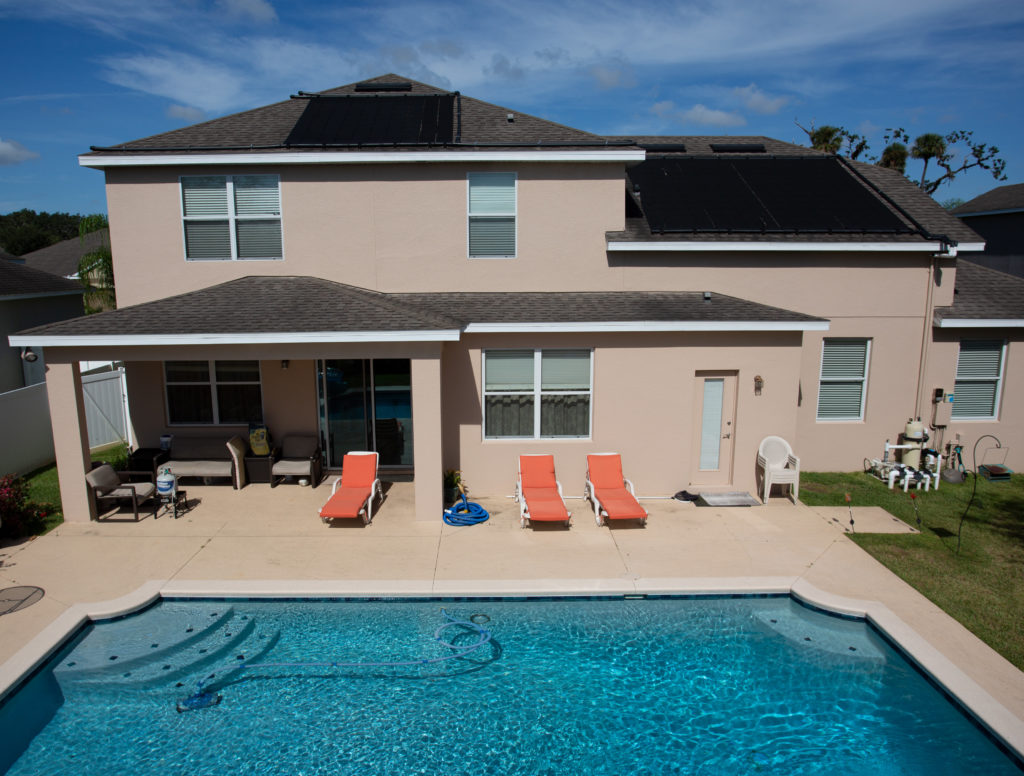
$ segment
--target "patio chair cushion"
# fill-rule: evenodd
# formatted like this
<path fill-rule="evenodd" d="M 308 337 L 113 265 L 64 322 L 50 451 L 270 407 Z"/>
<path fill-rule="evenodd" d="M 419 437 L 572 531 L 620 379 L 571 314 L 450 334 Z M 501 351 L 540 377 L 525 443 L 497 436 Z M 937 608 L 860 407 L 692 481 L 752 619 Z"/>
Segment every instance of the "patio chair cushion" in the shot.
<path fill-rule="evenodd" d="M 357 487 L 347 487 L 342 485 L 331 497 L 321 510 L 320 515 L 322 519 L 353 518 L 357 517 L 371 495 L 371 486 Z"/>
<path fill-rule="evenodd" d="M 312 466 L 308 457 L 303 460 L 287 459 L 283 458 L 273 463 L 272 468 L 272 474 L 279 476 L 297 476 L 310 475 Z"/>
<path fill-rule="evenodd" d="M 140 502 L 147 499 L 154 494 L 156 489 L 154 484 L 150 482 L 139 482 L 132 483 L 131 487 L 124 486 L 116 488 L 102 495 L 106 498 L 129 498 L 136 497 Z"/>
<path fill-rule="evenodd" d="M 613 489 L 595 488 L 595 495 L 607 514 L 609 519 L 645 519 L 648 515 L 633 495 L 623 488 Z"/>
<path fill-rule="evenodd" d="M 588 469 L 588 478 L 593 484 L 596 490 L 607 489 L 621 489 L 624 485 L 624 481 L 621 463 L 621 457 L 617 455 L 603 455 L 587 455 Z"/>
<path fill-rule="evenodd" d="M 87 483 L 92 487 L 98 496 L 106 496 L 116 489 L 120 488 L 122 484 L 121 479 L 110 464 L 104 464 L 92 470 L 86 474 Z"/>
<path fill-rule="evenodd" d="M 377 476 L 377 455 L 358 455 L 346 454 L 343 459 L 342 477 L 341 482 L 343 488 L 364 488 L 368 490 Z"/>
<path fill-rule="evenodd" d="M 570 518 L 564 502 L 556 487 L 536 487 L 528 488 L 524 487 L 523 496 L 529 511 L 529 519 L 541 521 L 547 520 L 556 521 L 564 521 Z"/>
<path fill-rule="evenodd" d="M 520 460 L 520 479 L 523 489 L 542 488 L 557 488 L 553 455 L 521 455 Z"/>

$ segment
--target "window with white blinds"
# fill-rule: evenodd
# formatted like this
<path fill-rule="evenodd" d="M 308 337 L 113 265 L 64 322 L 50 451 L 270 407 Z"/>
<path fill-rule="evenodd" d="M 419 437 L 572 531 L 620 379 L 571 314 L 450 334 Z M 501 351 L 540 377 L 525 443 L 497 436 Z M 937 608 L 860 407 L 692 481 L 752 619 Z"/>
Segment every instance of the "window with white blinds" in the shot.
<path fill-rule="evenodd" d="M 833 339 L 825 338 L 823 343 L 817 409 L 817 421 L 863 420 L 871 340 L 867 339 Z"/>
<path fill-rule="evenodd" d="M 487 350 L 483 355 L 484 387 L 484 438 L 586 438 L 590 437 L 592 353 L 589 349 L 563 350 Z"/>
<path fill-rule="evenodd" d="M 279 259 L 283 257 L 279 176 L 267 174 L 227 176 L 181 176 L 181 185 L 186 260 Z"/>
<path fill-rule="evenodd" d="M 468 255 L 472 258 L 513 258 L 516 254 L 516 173 L 468 173 Z"/>
<path fill-rule="evenodd" d="M 969 340 L 960 342 L 952 410 L 952 417 L 957 419 L 997 420 L 1005 353 L 1005 342 L 997 340 Z"/>

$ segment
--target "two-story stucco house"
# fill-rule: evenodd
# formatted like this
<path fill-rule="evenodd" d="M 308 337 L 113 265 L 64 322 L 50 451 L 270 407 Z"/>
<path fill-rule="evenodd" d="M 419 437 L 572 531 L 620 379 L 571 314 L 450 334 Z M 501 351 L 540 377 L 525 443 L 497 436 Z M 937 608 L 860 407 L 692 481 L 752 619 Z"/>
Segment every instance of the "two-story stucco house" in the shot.
<path fill-rule="evenodd" d="M 641 493 L 669 495 L 683 488 L 755 490 L 755 450 L 771 434 L 789 439 L 807 469 L 857 469 L 916 416 L 931 424 L 935 388 L 972 397 L 945 422 L 945 437 L 997 432 L 1011 445 L 1024 425 L 1010 394 L 1022 383 L 1019 292 L 989 310 L 956 297 L 958 249 L 980 248 L 980 238 L 898 174 L 762 137 L 603 137 L 390 75 L 90 152 L 79 162 L 105 171 L 119 310 L 23 332 L 16 343 L 45 346 L 66 519 L 88 519 L 81 391 L 76 362 L 112 358 L 126 362 L 133 425 L 141 444 L 154 445 L 163 433 L 243 434 L 250 422 L 265 422 L 275 438 L 297 431 L 320 432 L 328 467 L 337 468 L 348 450 L 377 449 L 383 470 L 414 477 L 417 518 L 439 518 L 443 469 L 460 467 L 478 495 L 511 494 L 519 453 L 552 452 L 566 488 L 582 492 L 587 452 L 620 451 Z"/>

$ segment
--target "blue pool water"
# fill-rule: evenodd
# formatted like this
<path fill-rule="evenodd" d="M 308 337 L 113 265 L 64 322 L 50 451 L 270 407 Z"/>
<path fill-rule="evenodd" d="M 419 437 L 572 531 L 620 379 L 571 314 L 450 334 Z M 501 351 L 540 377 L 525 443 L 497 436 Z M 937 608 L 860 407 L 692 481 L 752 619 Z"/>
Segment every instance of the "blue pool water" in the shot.
<path fill-rule="evenodd" d="M 813 612 L 787 597 L 756 598 L 369 602 L 165 601 L 138 615 L 90 626 L 0 709 L 0 768 L 11 774 L 474 774 L 906 774 L 1019 773 L 1018 765 L 866 624 Z M 204 709 L 177 711 L 206 678 L 202 691 L 221 701 Z M 453 618 L 476 624 L 448 626 L 443 609 Z"/>

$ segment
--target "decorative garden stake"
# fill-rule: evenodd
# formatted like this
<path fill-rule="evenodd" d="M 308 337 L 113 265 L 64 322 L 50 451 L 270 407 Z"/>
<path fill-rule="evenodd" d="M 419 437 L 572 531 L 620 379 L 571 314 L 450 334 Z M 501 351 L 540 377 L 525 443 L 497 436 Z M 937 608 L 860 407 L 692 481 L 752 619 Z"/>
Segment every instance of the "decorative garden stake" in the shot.
<path fill-rule="evenodd" d="M 851 532 L 855 532 L 854 523 L 854 519 L 852 511 L 851 499 L 851 495 L 848 491 L 845 495 L 845 500 L 847 504 L 849 512 L 850 518 L 850 528 Z"/>
<path fill-rule="evenodd" d="M 917 495 L 915 492 L 911 492 L 910 495 L 914 509 L 917 526 L 919 531 L 920 531 L 922 525 L 921 520 L 916 502 Z"/>

